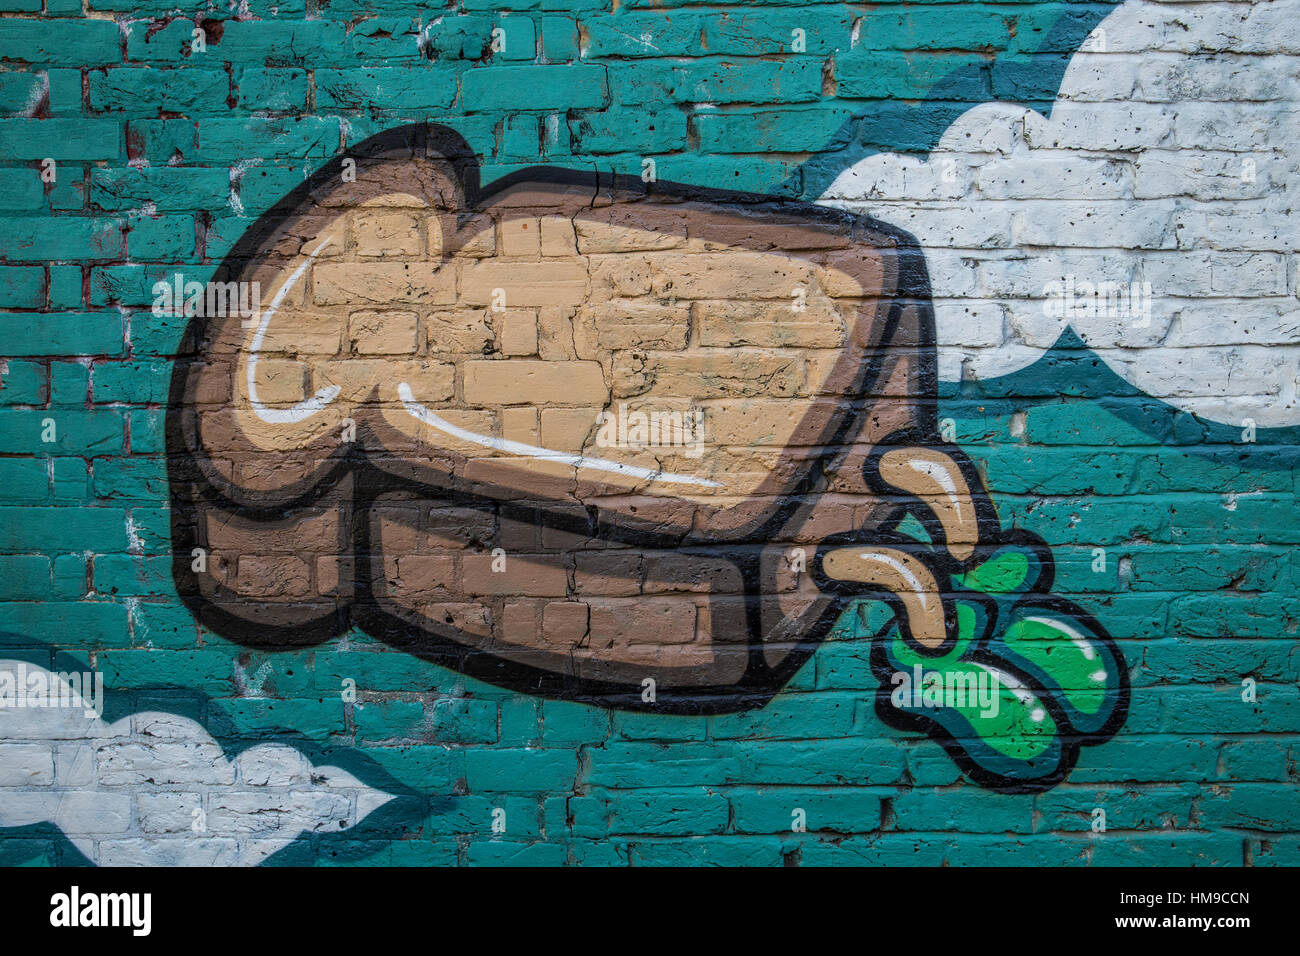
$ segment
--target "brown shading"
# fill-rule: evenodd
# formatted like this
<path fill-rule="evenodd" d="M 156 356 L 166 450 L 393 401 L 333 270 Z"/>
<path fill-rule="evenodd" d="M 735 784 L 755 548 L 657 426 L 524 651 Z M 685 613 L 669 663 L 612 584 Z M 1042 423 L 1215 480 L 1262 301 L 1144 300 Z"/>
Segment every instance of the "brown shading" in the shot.
<path fill-rule="evenodd" d="M 901 235 L 869 221 L 799 205 L 540 169 L 519 174 L 482 196 L 467 154 L 418 137 L 383 141 L 358 161 L 355 183 L 329 167 L 266 216 L 215 278 L 260 283 L 263 313 L 250 323 L 237 316 L 194 319 L 172 393 L 177 539 L 211 553 L 204 574 L 177 558 L 178 584 L 212 626 L 244 643 L 270 645 L 320 639 L 354 622 L 409 650 L 512 685 L 636 691 L 647 676 L 663 691 L 769 689 L 797 667 L 839 604 L 810 574 L 829 541 L 872 541 L 899 503 L 868 484 L 863 469 L 890 436 L 932 433 L 933 349 L 923 271 Z M 597 415 L 624 411 L 704 416 L 703 454 L 670 442 L 651 447 L 602 446 Z M 945 502 L 954 555 L 969 529 Z M 903 496 L 934 493 L 903 476 Z"/>

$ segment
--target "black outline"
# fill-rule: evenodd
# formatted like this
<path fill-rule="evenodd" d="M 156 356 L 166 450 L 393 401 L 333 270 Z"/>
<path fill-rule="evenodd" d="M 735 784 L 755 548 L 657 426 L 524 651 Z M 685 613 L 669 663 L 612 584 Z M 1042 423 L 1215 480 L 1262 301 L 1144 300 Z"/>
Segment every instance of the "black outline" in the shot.
<path fill-rule="evenodd" d="M 744 579 L 749 632 L 749 664 L 742 678 L 732 685 L 672 688 L 651 705 L 641 702 L 639 686 L 572 676 L 507 660 L 398 618 L 380 606 L 372 589 L 370 513 L 378 497 L 401 491 L 420 501 L 438 499 L 507 516 L 517 510 L 549 527 L 653 548 L 679 548 L 683 536 L 652 532 L 630 520 L 597 526 L 591 512 L 584 522 L 570 513 L 511 503 L 508 497 L 442 489 L 398 476 L 370 462 L 359 441 L 295 490 L 268 497 L 239 491 L 204 466 L 204 456 L 183 401 L 191 372 L 200 366 L 209 319 L 195 316 L 186 327 L 173 368 L 166 421 L 167 462 L 172 502 L 173 575 L 179 595 L 198 621 L 237 644 L 271 650 L 318 644 L 356 626 L 392 647 L 490 683 L 517 691 L 606 707 L 671 714 L 725 714 L 764 706 L 811 656 L 850 600 L 879 597 L 896 604 L 896 597 L 827 580 L 818 567 L 809 569 L 829 603 L 814 622 L 802 629 L 785 658 L 774 668 L 764 662 L 760 600 L 767 591 L 760 547 L 804 505 L 816 499 L 816 488 L 847 448 L 843 443 L 873 402 L 868 398 L 900 356 L 888 347 L 907 307 L 916 310 L 917 338 L 906 347 L 917 363 L 912 373 L 924 399 L 913 401 L 919 425 L 878 443 L 863 472 L 870 487 L 893 506 L 874 529 L 850 530 L 819 543 L 823 546 L 869 539 L 922 553 L 939 578 L 973 567 L 1006 542 L 1030 546 L 1042 559 L 1032 595 L 1043 599 L 1052 579 L 1052 557 L 1043 542 L 1023 533 L 1003 534 L 992 503 L 969 458 L 938 438 L 935 339 L 930 286 L 923 252 L 910 234 L 873 219 L 817 205 L 756 194 L 666 182 L 645 183 L 635 177 L 540 166 L 513 172 L 482 189 L 477 157 L 455 130 L 435 124 L 411 124 L 381 132 L 327 163 L 264 214 L 243 235 L 216 270 L 212 282 L 228 282 L 258 257 L 260 248 L 315 190 L 338 180 L 344 160 L 377 164 L 393 158 L 426 157 L 450 162 L 459 194 L 456 217 L 472 215 L 488 200 L 513 186 L 530 183 L 589 188 L 594 206 L 602 195 L 705 203 L 792 215 L 808 223 L 838 226 L 841 234 L 856 237 L 868 232 L 895 245 L 896 291 L 880 340 L 885 350 L 862 365 L 850 399 L 816 444 L 823 450 L 810 457 L 806 473 L 769 514 L 725 542 L 700 542 L 697 550 L 732 560 Z M 196 517 L 201 506 L 229 509 L 254 522 L 284 518 L 324 497 L 343 481 L 353 481 L 342 528 L 351 540 L 355 594 L 328 613 L 277 633 L 225 612 L 221 600 L 202 596 L 190 568 L 190 550 L 199 545 Z M 941 547 L 932 549 L 889 529 L 906 513 L 920 519 L 936 544 L 943 545 L 942 530 L 927 510 L 879 479 L 875 464 L 896 442 L 943 450 L 959 462 L 977 505 L 980 543 L 970 560 L 958 562 Z M 1080 745 L 1111 737 L 1127 715 L 1127 673 L 1122 666 L 1122 687 L 1112 718 L 1100 733 L 1062 740 L 1065 757 L 1054 775 L 1043 780 L 1013 780 L 984 772 L 933 720 L 879 707 L 890 695 L 884 682 L 877 694 L 877 711 L 885 723 L 903 730 L 922 730 L 940 742 L 969 777 L 996 790 L 1038 790 L 1060 781 L 1073 765 Z M 1123 659 L 1100 624 L 1065 599 L 1050 598 L 1060 610 L 1080 618 Z M 931 655 L 944 653 L 956 638 L 952 595 L 945 595 L 950 637 Z M 872 650 L 873 671 L 881 646 Z"/>
<path fill-rule="evenodd" d="M 1120 648 L 1099 621 L 1070 600 L 1050 592 L 1054 580 L 1055 566 L 1051 551 L 1039 537 L 1020 528 L 998 533 L 998 539 L 985 550 L 981 541 L 981 554 L 970 566 L 976 566 L 1001 547 L 1010 545 L 1034 551 L 1038 560 L 1038 575 L 1028 590 L 1016 597 L 1008 612 L 1027 606 L 1043 607 L 1081 622 L 1104 644 L 1116 663 L 1118 680 L 1112 710 L 1103 726 L 1092 732 L 1077 732 L 1052 691 L 1038 685 L 1033 677 L 986 648 L 999 619 L 994 598 L 966 592 L 959 596 L 966 603 L 979 602 L 985 609 L 984 633 L 975 636 L 965 659 L 1009 672 L 1032 690 L 1056 723 L 1062 754 L 1051 774 L 1030 778 L 1009 776 L 989 771 L 970 757 L 964 745 L 936 720 L 923 713 L 897 710 L 891 702 L 894 667 L 889 664 L 886 646 L 887 634 L 904 617 L 898 616 L 871 638 L 870 666 L 879 684 L 875 696 L 876 715 L 884 724 L 906 732 L 922 732 L 941 745 L 968 777 L 983 787 L 1003 793 L 1032 793 L 1048 790 L 1062 782 L 1076 765 L 1081 747 L 1105 742 L 1114 736 L 1127 718 L 1130 699 L 1130 680 L 1126 660 Z M 951 650 L 951 644 L 945 643 L 942 654 Z M 893 595 L 880 595 L 893 603 Z"/>

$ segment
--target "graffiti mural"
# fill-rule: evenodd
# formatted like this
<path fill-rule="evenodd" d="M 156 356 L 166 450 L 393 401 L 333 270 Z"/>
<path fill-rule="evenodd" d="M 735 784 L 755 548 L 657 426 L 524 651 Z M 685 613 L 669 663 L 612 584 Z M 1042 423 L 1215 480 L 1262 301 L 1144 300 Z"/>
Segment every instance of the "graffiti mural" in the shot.
<path fill-rule="evenodd" d="M 8 864 L 778 865 L 1259 865 L 1300 863 L 1300 805 L 1292 797 L 1300 720 L 1295 473 L 1300 461 L 1300 232 L 1294 224 L 1300 0 L 983 4 L 467 4 L 241 4 L 191 9 L 91 2 L 17 5 L 0 20 L 0 322 L 0 862 Z"/>
<path fill-rule="evenodd" d="M 353 748 L 323 748 L 286 729 L 273 741 L 228 740 L 229 720 L 214 702 L 192 694 L 153 697 L 155 709 L 135 709 L 131 691 L 105 694 L 102 672 L 51 670 L 25 660 L 0 659 L 0 709 L 6 741 L 21 741 L 30 766 L 38 768 L 28 789 L 12 788 L 0 806 L 0 828 L 12 829 L 20 837 L 0 852 L 0 861 L 11 866 L 24 860 L 22 833 L 60 835 L 68 845 L 55 859 L 59 865 L 253 866 L 276 856 L 291 859 L 294 845 L 389 829 L 395 821 L 420 810 L 421 798 Z M 208 727 L 184 712 L 206 712 Z"/>
<path fill-rule="evenodd" d="M 1080 746 L 1112 736 L 1127 711 L 1127 677 L 1112 639 L 1081 607 L 1051 595 L 1052 555 L 1030 534 L 1003 531 L 974 465 L 938 432 L 934 323 L 924 259 L 910 235 L 868 217 L 769 197 L 536 166 L 482 186 L 474 153 L 450 128 L 412 124 L 376 135 L 326 166 L 259 218 L 221 264 L 209 287 L 262 308 L 195 308 L 173 372 L 167 422 L 175 586 L 201 622 L 228 639 L 265 650 L 314 645 L 357 626 L 393 648 L 514 690 L 621 709 L 704 715 L 763 707 L 790 679 L 843 615 L 880 607 L 872 649 L 879 717 L 895 727 L 926 731 L 979 783 L 1008 790 L 1048 787 L 1070 771 Z"/>

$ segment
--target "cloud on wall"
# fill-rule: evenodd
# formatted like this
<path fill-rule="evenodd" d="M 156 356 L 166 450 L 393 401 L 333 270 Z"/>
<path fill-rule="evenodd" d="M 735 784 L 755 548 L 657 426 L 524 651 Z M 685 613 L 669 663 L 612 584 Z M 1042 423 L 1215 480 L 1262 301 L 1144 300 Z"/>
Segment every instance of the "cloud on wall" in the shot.
<path fill-rule="evenodd" d="M 306 833 L 335 833 L 351 828 L 395 796 L 371 787 L 340 768 L 314 765 L 300 750 L 281 744 L 258 744 L 228 759 L 221 745 L 196 721 L 160 711 L 135 713 L 109 724 L 96 714 L 92 704 L 60 677 L 30 663 L 0 660 L 0 674 L 34 675 L 51 691 L 40 699 L 69 701 L 70 707 L 0 707 L 0 828 L 52 822 L 85 857 L 102 865 L 224 866 L 258 864 Z"/>
<path fill-rule="evenodd" d="M 941 378 L 951 381 L 1007 375 L 1037 360 L 1069 326 L 1121 377 L 1148 394 L 1211 420 L 1239 426 L 1246 417 L 1265 427 L 1300 425 L 1300 216 L 1293 215 L 1300 178 L 1300 0 L 1183 4 L 1130 0 L 1102 20 L 1068 67 L 1050 117 L 1007 103 L 981 104 L 957 118 L 928 158 L 889 153 L 871 155 L 840 174 L 821 201 L 870 214 L 914 233 L 925 250 L 935 299 Z"/>

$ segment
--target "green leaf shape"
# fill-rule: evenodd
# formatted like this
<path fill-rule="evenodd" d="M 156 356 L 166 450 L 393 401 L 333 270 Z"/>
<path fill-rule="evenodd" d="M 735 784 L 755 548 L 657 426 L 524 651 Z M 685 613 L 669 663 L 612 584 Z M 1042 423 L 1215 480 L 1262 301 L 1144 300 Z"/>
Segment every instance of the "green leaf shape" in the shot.
<path fill-rule="evenodd" d="M 964 588 L 990 594 L 1008 594 L 1025 588 L 1031 567 L 1029 557 L 1025 552 L 1015 549 L 1003 549 L 969 572 L 953 576 L 955 583 Z"/>
<path fill-rule="evenodd" d="M 977 711 L 972 725 L 986 744 L 1006 756 L 1019 760 L 1032 760 L 1044 754 L 1057 743 L 1058 726 L 1036 694 L 1007 673 L 993 668 L 986 668 L 998 678 L 997 709 L 996 715 L 986 716 Z"/>
<path fill-rule="evenodd" d="M 1119 665 L 1108 649 L 1082 622 L 1045 608 L 1029 606 L 1017 610 L 1016 617 L 998 641 L 1030 670 L 1040 672 L 1048 686 L 1055 688 L 1068 707 L 1084 718 L 1104 718 L 1118 690 Z M 1096 729 L 1079 725 L 1078 730 Z M 1075 723 L 1094 723 L 1085 719 Z"/>
<path fill-rule="evenodd" d="M 892 689 L 891 702 L 898 710 L 934 719 L 966 750 L 971 758 L 993 772 L 1006 773 L 998 757 L 1022 763 L 1038 760 L 1059 747 L 1057 724 L 1035 693 L 1007 672 L 972 661 L 957 661 L 944 666 L 921 669 L 921 690 L 914 692 L 901 684 Z M 992 682 L 993 692 L 986 708 L 973 690 L 982 684 L 987 688 Z M 927 687 L 931 695 L 940 694 L 944 706 L 919 704 Z M 914 686 L 915 668 L 904 671 Z M 993 752 L 980 759 L 985 748 Z"/>

